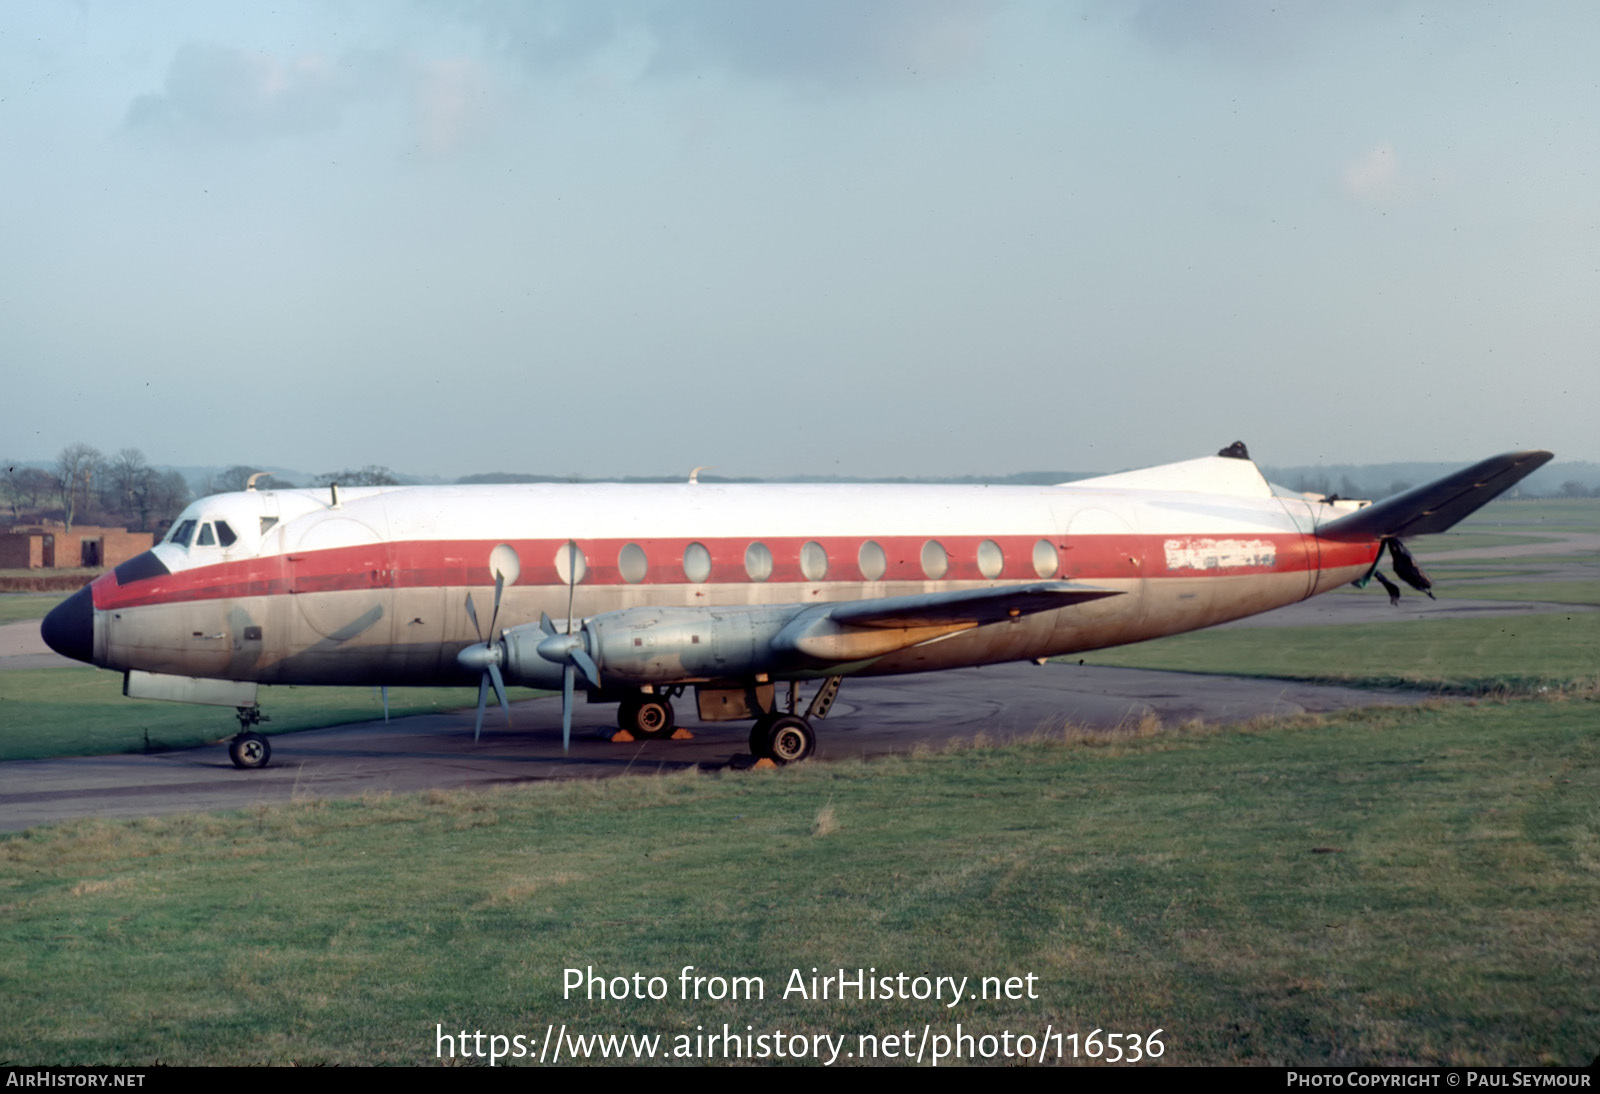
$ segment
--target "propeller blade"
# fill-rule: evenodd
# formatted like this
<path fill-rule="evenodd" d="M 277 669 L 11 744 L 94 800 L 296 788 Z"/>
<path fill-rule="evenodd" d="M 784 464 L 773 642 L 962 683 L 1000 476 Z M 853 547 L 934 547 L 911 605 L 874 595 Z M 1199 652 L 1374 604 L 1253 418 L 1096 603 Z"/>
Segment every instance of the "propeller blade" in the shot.
<path fill-rule="evenodd" d="M 380 689 L 382 698 L 384 714 L 384 721 L 386 725 L 389 723 L 389 708 L 387 690 L 387 685 L 382 685 Z"/>
<path fill-rule="evenodd" d="M 597 689 L 601 687 L 598 667 L 584 648 L 576 645 L 570 652 L 571 662 L 581 669 L 585 679 L 591 687 Z"/>
<path fill-rule="evenodd" d="M 546 612 L 541 612 L 540 623 L 540 628 L 543 633 L 554 638 L 558 633 L 555 629 L 552 621 Z"/>
<path fill-rule="evenodd" d="M 576 560 L 577 550 L 575 541 L 569 539 L 568 546 L 569 565 L 568 570 L 569 597 L 567 615 L 567 634 L 571 636 L 573 625 L 573 609 L 576 581 Z"/>
<path fill-rule="evenodd" d="M 495 573 L 495 595 L 489 631 L 492 638 L 500 607 L 505 580 L 504 574 L 498 569 Z"/>
<path fill-rule="evenodd" d="M 505 651 L 493 638 L 508 576 L 511 583 L 515 583 L 520 573 L 520 564 L 513 547 L 503 544 L 491 551 L 490 564 L 495 580 L 495 592 L 489 630 L 491 639 L 485 639 L 470 591 L 466 594 L 465 606 L 479 639 L 478 645 L 467 647 L 458 654 L 458 661 L 465 667 L 482 668 L 474 734 L 475 743 L 480 739 L 490 684 L 505 715 L 508 727 L 512 724 L 504 681 L 498 665 Z"/>
<path fill-rule="evenodd" d="M 497 664 L 491 663 L 488 668 L 487 675 L 492 683 L 498 701 L 505 715 L 508 728 L 512 725 L 510 713 L 502 675 Z"/>
<path fill-rule="evenodd" d="M 575 667 L 569 663 L 566 667 L 563 674 L 563 751 L 567 754 L 570 744 L 570 736 L 573 708 Z"/>
<path fill-rule="evenodd" d="M 489 683 L 489 677 L 486 672 L 480 679 L 479 694 L 475 724 L 474 739 L 475 743 L 479 741 L 485 712 Z"/>

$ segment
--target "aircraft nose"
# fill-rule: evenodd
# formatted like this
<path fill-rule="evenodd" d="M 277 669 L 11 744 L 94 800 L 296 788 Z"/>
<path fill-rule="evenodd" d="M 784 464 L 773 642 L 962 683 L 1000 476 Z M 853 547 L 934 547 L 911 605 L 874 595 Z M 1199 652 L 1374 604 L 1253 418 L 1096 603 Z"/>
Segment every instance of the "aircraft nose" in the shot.
<path fill-rule="evenodd" d="M 48 612 L 41 626 L 41 635 L 48 646 L 60 655 L 92 664 L 94 637 L 94 611 L 91 589 L 84 587 Z"/>

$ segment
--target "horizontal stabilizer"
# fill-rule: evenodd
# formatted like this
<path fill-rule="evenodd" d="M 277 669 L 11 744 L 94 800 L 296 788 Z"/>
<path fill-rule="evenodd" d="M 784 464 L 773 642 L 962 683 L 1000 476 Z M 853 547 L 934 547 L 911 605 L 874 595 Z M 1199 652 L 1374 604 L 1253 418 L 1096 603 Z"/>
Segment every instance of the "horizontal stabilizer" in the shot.
<path fill-rule="evenodd" d="M 1316 530 L 1319 539 L 1346 541 L 1403 537 L 1444 532 L 1552 459 L 1552 452 L 1533 450 L 1500 455 L 1391 497 L 1336 520 Z"/>

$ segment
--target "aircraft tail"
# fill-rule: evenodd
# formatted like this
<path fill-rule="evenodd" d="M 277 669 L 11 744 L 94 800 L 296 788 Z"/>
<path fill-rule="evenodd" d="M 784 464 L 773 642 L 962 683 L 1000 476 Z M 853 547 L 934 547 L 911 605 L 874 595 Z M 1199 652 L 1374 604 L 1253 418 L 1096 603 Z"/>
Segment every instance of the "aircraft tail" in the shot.
<path fill-rule="evenodd" d="M 1316 533 L 1319 538 L 1338 541 L 1386 539 L 1444 532 L 1552 459 L 1554 454 L 1541 449 L 1503 454 L 1373 504 L 1323 526 Z"/>

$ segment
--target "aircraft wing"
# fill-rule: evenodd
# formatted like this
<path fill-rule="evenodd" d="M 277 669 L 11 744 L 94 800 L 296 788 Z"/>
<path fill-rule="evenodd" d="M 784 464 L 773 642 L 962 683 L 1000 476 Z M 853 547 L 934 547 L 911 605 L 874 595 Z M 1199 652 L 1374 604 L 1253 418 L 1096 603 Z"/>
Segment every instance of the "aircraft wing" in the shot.
<path fill-rule="evenodd" d="M 987 624 L 1118 595 L 1122 592 L 1063 582 L 1043 582 L 1030 585 L 975 589 L 817 605 L 798 614 L 771 640 L 773 651 L 795 652 L 823 660 L 850 661 L 877 656 Z"/>
<path fill-rule="evenodd" d="M 1413 488 L 1338 519 L 1316 530 L 1319 539 L 1349 541 L 1403 537 L 1444 532 L 1552 459 L 1554 454 L 1539 449 L 1498 455 L 1434 481 Z"/>
<path fill-rule="evenodd" d="M 890 628 L 913 625 L 984 624 L 1122 594 L 1119 590 L 1103 589 L 1063 582 L 1044 582 L 1021 586 L 989 588 L 846 602 L 828 606 L 827 616 L 838 623 L 859 627 Z"/>

